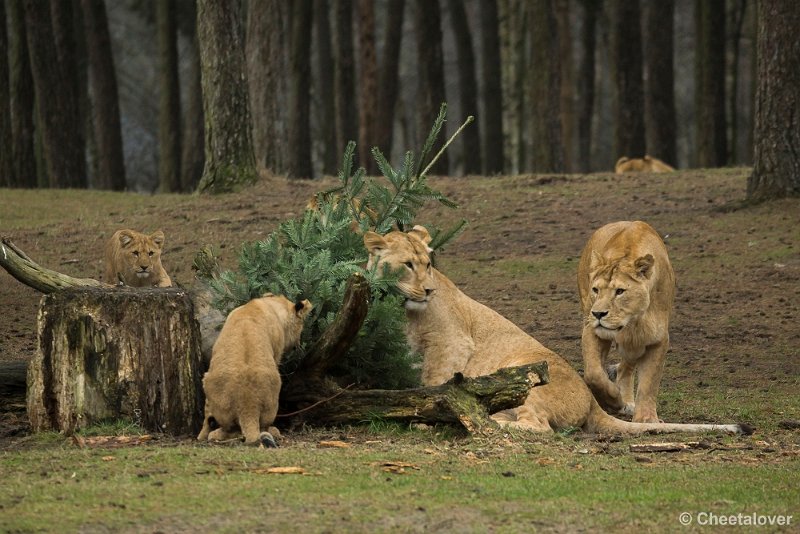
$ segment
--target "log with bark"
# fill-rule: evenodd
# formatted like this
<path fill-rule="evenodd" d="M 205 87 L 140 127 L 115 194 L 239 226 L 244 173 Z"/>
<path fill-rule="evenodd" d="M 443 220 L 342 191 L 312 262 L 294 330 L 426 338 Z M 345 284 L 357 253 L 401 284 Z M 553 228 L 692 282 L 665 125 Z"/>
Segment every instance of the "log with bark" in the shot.
<path fill-rule="evenodd" d="M 359 424 L 377 420 L 403 423 L 452 424 L 462 427 L 472 434 L 492 434 L 499 426 L 490 418 L 489 414 L 521 405 L 532 387 L 547 384 L 549 379 L 547 363 L 542 361 L 526 365 L 501 369 L 489 375 L 468 378 L 458 373 L 449 381 L 442 385 L 404 390 L 369 390 L 355 391 L 331 389 L 326 391 L 318 389 L 306 391 L 306 401 L 317 401 L 299 413 L 291 414 L 296 423 L 327 424 Z M 315 399 L 333 392 L 333 396 L 327 402 Z"/>
<path fill-rule="evenodd" d="M 207 286 L 191 293 L 181 289 L 143 289 L 117 288 L 92 279 L 74 278 L 39 266 L 7 238 L 3 238 L 0 265 L 23 283 L 45 293 L 39 312 L 39 352 L 29 366 L 27 401 L 32 427 L 36 430 L 51 428 L 69 432 L 103 418 L 128 417 L 149 429 L 178 435 L 197 432 L 202 416 L 201 374 L 207 366 L 211 346 L 225 317 L 211 306 Z M 369 304 L 369 287 L 364 277 L 356 274 L 349 280 L 343 304 L 330 327 L 313 346 L 302 367 L 285 380 L 281 395 L 281 407 L 307 407 L 279 422 L 305 422 L 322 425 L 356 423 L 377 419 L 410 422 L 458 424 L 473 433 L 491 433 L 495 426 L 487 414 L 522 404 L 532 386 L 547 383 L 546 363 L 500 370 L 493 375 L 475 378 L 456 377 L 447 384 L 430 389 L 343 391 L 326 378 L 326 371 L 344 356 L 365 319 Z M 218 268 L 206 248 L 195 258 L 195 268 L 207 270 L 206 276 Z"/>

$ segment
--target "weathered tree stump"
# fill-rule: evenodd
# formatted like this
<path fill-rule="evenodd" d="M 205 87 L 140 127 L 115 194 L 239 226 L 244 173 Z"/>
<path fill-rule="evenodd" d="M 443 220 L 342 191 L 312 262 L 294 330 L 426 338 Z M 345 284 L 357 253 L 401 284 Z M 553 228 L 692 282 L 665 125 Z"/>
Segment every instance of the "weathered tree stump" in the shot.
<path fill-rule="evenodd" d="M 51 429 L 67 433 L 107 418 L 126 418 L 139 422 L 145 429 L 176 435 L 195 434 L 202 422 L 203 393 L 201 380 L 204 369 L 201 356 L 199 327 L 194 318 L 192 299 L 183 289 L 109 289 L 75 288 L 62 290 L 43 296 L 38 317 L 39 350 L 28 366 L 27 407 L 32 429 L 36 431 Z"/>

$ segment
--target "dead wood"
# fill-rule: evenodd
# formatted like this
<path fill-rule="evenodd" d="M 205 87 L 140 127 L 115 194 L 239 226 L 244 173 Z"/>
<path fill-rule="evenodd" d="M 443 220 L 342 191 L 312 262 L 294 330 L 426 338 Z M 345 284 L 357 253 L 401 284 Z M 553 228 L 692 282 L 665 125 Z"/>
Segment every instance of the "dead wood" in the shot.
<path fill-rule="evenodd" d="M 497 424 L 489 418 L 489 414 L 521 405 L 532 387 L 546 384 L 549 378 L 546 361 L 527 365 L 501 369 L 490 375 L 468 378 L 458 373 L 444 385 L 403 390 L 385 390 L 343 391 L 330 385 L 326 388 L 307 388 L 304 393 L 304 402 L 315 407 L 294 416 L 293 423 L 328 424 L 357 424 L 377 420 L 403 423 L 456 424 L 475 434 L 490 434 L 497 428 Z"/>

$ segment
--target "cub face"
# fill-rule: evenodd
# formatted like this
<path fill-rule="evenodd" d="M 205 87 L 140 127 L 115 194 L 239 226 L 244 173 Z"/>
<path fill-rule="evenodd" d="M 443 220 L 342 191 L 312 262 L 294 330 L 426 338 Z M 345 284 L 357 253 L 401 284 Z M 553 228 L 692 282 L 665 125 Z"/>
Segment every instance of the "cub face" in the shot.
<path fill-rule="evenodd" d="M 147 287 L 154 286 L 167 287 L 171 285 L 171 281 L 163 268 L 161 261 L 161 254 L 165 238 L 163 231 L 157 231 L 149 236 L 129 229 L 117 231 L 108 242 L 106 250 L 106 277 L 109 284 L 121 283 L 135 287 Z"/>
<path fill-rule="evenodd" d="M 408 233 L 394 231 L 382 236 L 374 232 L 366 232 L 363 239 L 366 248 L 369 253 L 368 270 L 377 265 L 378 271 L 382 272 L 383 266 L 388 266 L 391 271 L 401 271 L 401 276 L 396 288 L 405 296 L 404 308 L 411 311 L 421 311 L 425 310 L 435 290 L 435 284 L 432 276 L 433 272 L 430 257 L 431 250 L 428 245 L 432 239 L 425 227 L 417 225 Z"/>

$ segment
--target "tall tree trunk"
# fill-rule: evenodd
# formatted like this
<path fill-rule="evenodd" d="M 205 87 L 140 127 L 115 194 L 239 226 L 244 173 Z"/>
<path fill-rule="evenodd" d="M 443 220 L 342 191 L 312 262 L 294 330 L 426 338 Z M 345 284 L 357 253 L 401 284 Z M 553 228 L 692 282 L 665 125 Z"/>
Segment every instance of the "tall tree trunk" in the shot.
<path fill-rule="evenodd" d="M 10 185 L 17 187 L 33 188 L 37 186 L 36 158 L 34 152 L 34 88 L 30 65 L 27 41 L 27 34 L 23 4 L 19 1 L 5 2 L 8 9 L 9 32 L 10 94 L 11 124 L 13 145 L 12 149 L 13 173 L 14 181 Z"/>
<path fill-rule="evenodd" d="M 317 45 L 316 50 L 316 90 L 318 109 L 318 128 L 321 147 L 322 171 L 323 175 L 336 175 L 338 168 L 338 153 L 336 144 L 334 78 L 334 64 L 333 59 L 329 0 L 314 0 L 314 26 Z"/>
<path fill-rule="evenodd" d="M 180 159 L 181 155 L 180 108 L 180 90 L 178 73 L 176 0 L 156 0 L 156 7 L 159 59 L 158 67 L 159 87 L 159 177 L 160 191 L 165 193 L 180 191 Z"/>
<path fill-rule="evenodd" d="M 747 5 L 747 0 L 733 0 L 730 10 L 731 21 L 729 26 L 731 30 L 730 40 L 731 46 L 731 76 L 729 106 L 728 110 L 730 134 L 729 143 L 728 162 L 734 164 L 741 164 L 738 152 L 739 126 L 739 102 L 740 60 L 740 43 L 742 36 L 742 31 Z"/>
<path fill-rule="evenodd" d="M 575 82 L 575 68 L 572 50 L 572 24 L 570 18 L 570 0 L 556 0 L 554 7 L 557 21 L 558 43 L 558 61 L 560 65 L 560 116 L 562 135 L 562 144 L 564 155 L 564 172 L 575 172 L 574 149 L 576 132 L 575 127 L 576 120 L 574 100 Z"/>
<path fill-rule="evenodd" d="M 577 115 L 578 145 L 577 149 L 578 171 L 586 173 L 591 171 L 592 129 L 592 119 L 594 114 L 595 86 L 595 50 L 597 43 L 597 15 L 601 5 L 600 0 L 580 0 L 583 13 L 583 25 L 581 35 L 582 58 L 577 77 L 578 99 L 579 105 Z"/>
<path fill-rule="evenodd" d="M 756 200 L 793 196 L 800 196 L 800 92 L 800 42 L 796 33 L 800 25 L 800 3 L 758 0 L 758 31 L 757 46 L 758 64 L 756 102 L 754 168 L 748 182 L 747 195 L 749 199 Z"/>
<path fill-rule="evenodd" d="M 377 113 L 377 98 L 378 69 L 375 36 L 375 17 L 373 0 L 358 0 L 357 4 L 358 28 L 358 50 L 360 62 L 358 95 L 359 99 L 359 126 L 358 149 L 360 163 L 366 170 L 369 175 L 377 174 L 377 165 L 371 154 L 371 148 L 375 141 L 373 131 Z"/>
<path fill-rule="evenodd" d="M 8 38 L 5 3 L 0 5 L 0 187 L 7 187 L 16 182 L 14 172 L 12 147 L 13 143 L 12 130 L 10 116 L 10 102 Z"/>
<path fill-rule="evenodd" d="M 481 61 L 483 85 L 482 89 L 483 101 L 483 116 L 478 118 L 477 124 L 482 125 L 483 145 L 482 155 L 483 163 L 483 172 L 489 175 L 502 173 L 504 160 L 503 113 L 503 90 L 501 84 L 501 66 L 498 13 L 497 0 L 480 0 L 481 38 Z"/>
<path fill-rule="evenodd" d="M 646 0 L 644 6 L 645 48 L 644 46 L 646 75 L 645 92 L 645 105 L 648 153 L 674 166 L 677 164 L 676 121 L 673 57 L 674 14 L 674 0 Z"/>
<path fill-rule="evenodd" d="M 356 105 L 355 78 L 355 67 L 352 24 L 353 4 L 352 0 L 334 0 L 334 9 L 336 25 L 335 32 L 335 96 L 337 152 L 341 154 L 349 141 L 356 141 L 358 137 L 358 111 Z"/>
<path fill-rule="evenodd" d="M 441 104 L 446 101 L 445 92 L 442 41 L 441 14 L 439 0 L 416 0 L 415 19 L 415 32 L 417 47 L 418 82 L 417 115 L 418 146 L 422 147 L 432 125 L 438 114 Z M 430 171 L 430 174 L 447 175 L 449 167 L 447 155 L 445 152 Z"/>
<path fill-rule="evenodd" d="M 198 0 L 198 23 L 197 32 L 200 51 L 205 125 L 205 151 L 206 159 L 202 177 L 198 188 L 200 192 L 216 193 L 230 191 L 252 183 L 257 179 L 251 134 L 250 112 L 247 91 L 247 79 L 243 45 L 241 41 L 239 2 L 219 2 L 215 0 Z"/>
<path fill-rule="evenodd" d="M 398 94 L 399 64 L 403 31 L 403 25 L 406 0 L 393 0 L 388 3 L 387 24 L 385 31 L 385 39 L 379 73 L 377 117 L 374 130 L 375 144 L 384 154 L 391 161 L 395 115 Z"/>
<path fill-rule="evenodd" d="M 455 37 L 458 60 L 458 76 L 461 98 L 461 115 L 465 117 L 469 115 L 478 116 L 478 102 L 475 58 L 471 33 L 469 27 L 466 10 L 464 4 L 461 0 L 449 0 L 449 9 L 452 26 Z M 464 130 L 461 137 L 463 150 L 464 175 L 480 174 L 482 170 L 480 132 L 476 124 Z"/>
<path fill-rule="evenodd" d="M 120 191 L 125 189 L 126 183 L 116 76 L 104 0 L 81 0 L 86 35 L 90 82 L 92 86 L 93 118 L 97 156 L 97 174 L 94 181 L 100 188 Z"/>
<path fill-rule="evenodd" d="M 246 51 L 247 55 L 248 84 L 253 120 L 253 138 L 257 167 L 278 174 L 286 173 L 287 151 L 285 126 L 286 122 L 285 107 L 282 103 L 285 96 L 286 50 L 289 3 L 282 0 L 250 0 L 248 4 L 248 19 Z"/>
<path fill-rule="evenodd" d="M 532 42 L 528 83 L 530 93 L 529 104 L 532 108 L 530 151 L 532 158 L 532 172 L 564 172 L 564 153 L 562 143 L 560 100 L 559 46 L 555 13 L 553 0 L 535 0 L 531 5 L 529 11 Z"/>
<path fill-rule="evenodd" d="M 525 78 L 527 54 L 525 44 L 528 31 L 527 2 L 520 0 L 499 0 L 497 3 L 499 19 L 500 50 L 501 54 L 502 120 L 503 137 L 501 146 L 504 151 L 504 168 L 506 173 L 517 174 L 528 168 L 528 151 L 524 150 L 525 124 L 524 114 L 526 94 Z"/>
<path fill-rule="evenodd" d="M 615 109 L 614 139 L 616 156 L 626 156 L 632 158 L 640 158 L 646 154 L 646 136 L 644 120 L 644 101 L 640 5 L 639 0 L 610 0 L 611 12 L 612 70 L 616 88 L 614 105 Z"/>
<path fill-rule="evenodd" d="M 67 75 L 68 61 L 60 58 L 54 37 L 54 27 L 49 4 L 36 0 L 24 0 L 24 5 L 30 61 L 38 112 L 38 123 L 41 130 L 42 147 L 50 187 L 83 188 L 87 185 L 82 123 L 80 118 L 75 78 Z"/>
<path fill-rule="evenodd" d="M 696 33 L 697 38 L 696 53 L 696 111 L 697 145 L 698 165 L 702 167 L 716 167 L 725 165 L 727 156 L 726 137 L 725 96 L 725 0 L 696 0 L 695 7 Z"/>
<path fill-rule="evenodd" d="M 189 4 L 191 12 L 191 20 L 188 26 L 187 37 L 189 41 L 187 53 L 189 65 L 187 80 L 187 97 L 182 126 L 180 177 L 181 191 L 190 192 L 195 190 L 201 178 L 205 161 L 204 142 L 204 123 L 200 59 L 196 28 L 196 1 L 192 0 Z"/>
<path fill-rule="evenodd" d="M 289 155 L 288 174 L 295 178 L 313 178 L 313 173 L 311 157 L 310 106 L 309 88 L 311 79 L 310 74 L 310 40 L 308 32 L 312 22 L 312 9 L 313 5 L 311 0 L 296 0 L 291 3 L 292 8 L 291 17 L 290 74 L 290 85 L 289 128 L 288 132 L 289 144 Z"/>

